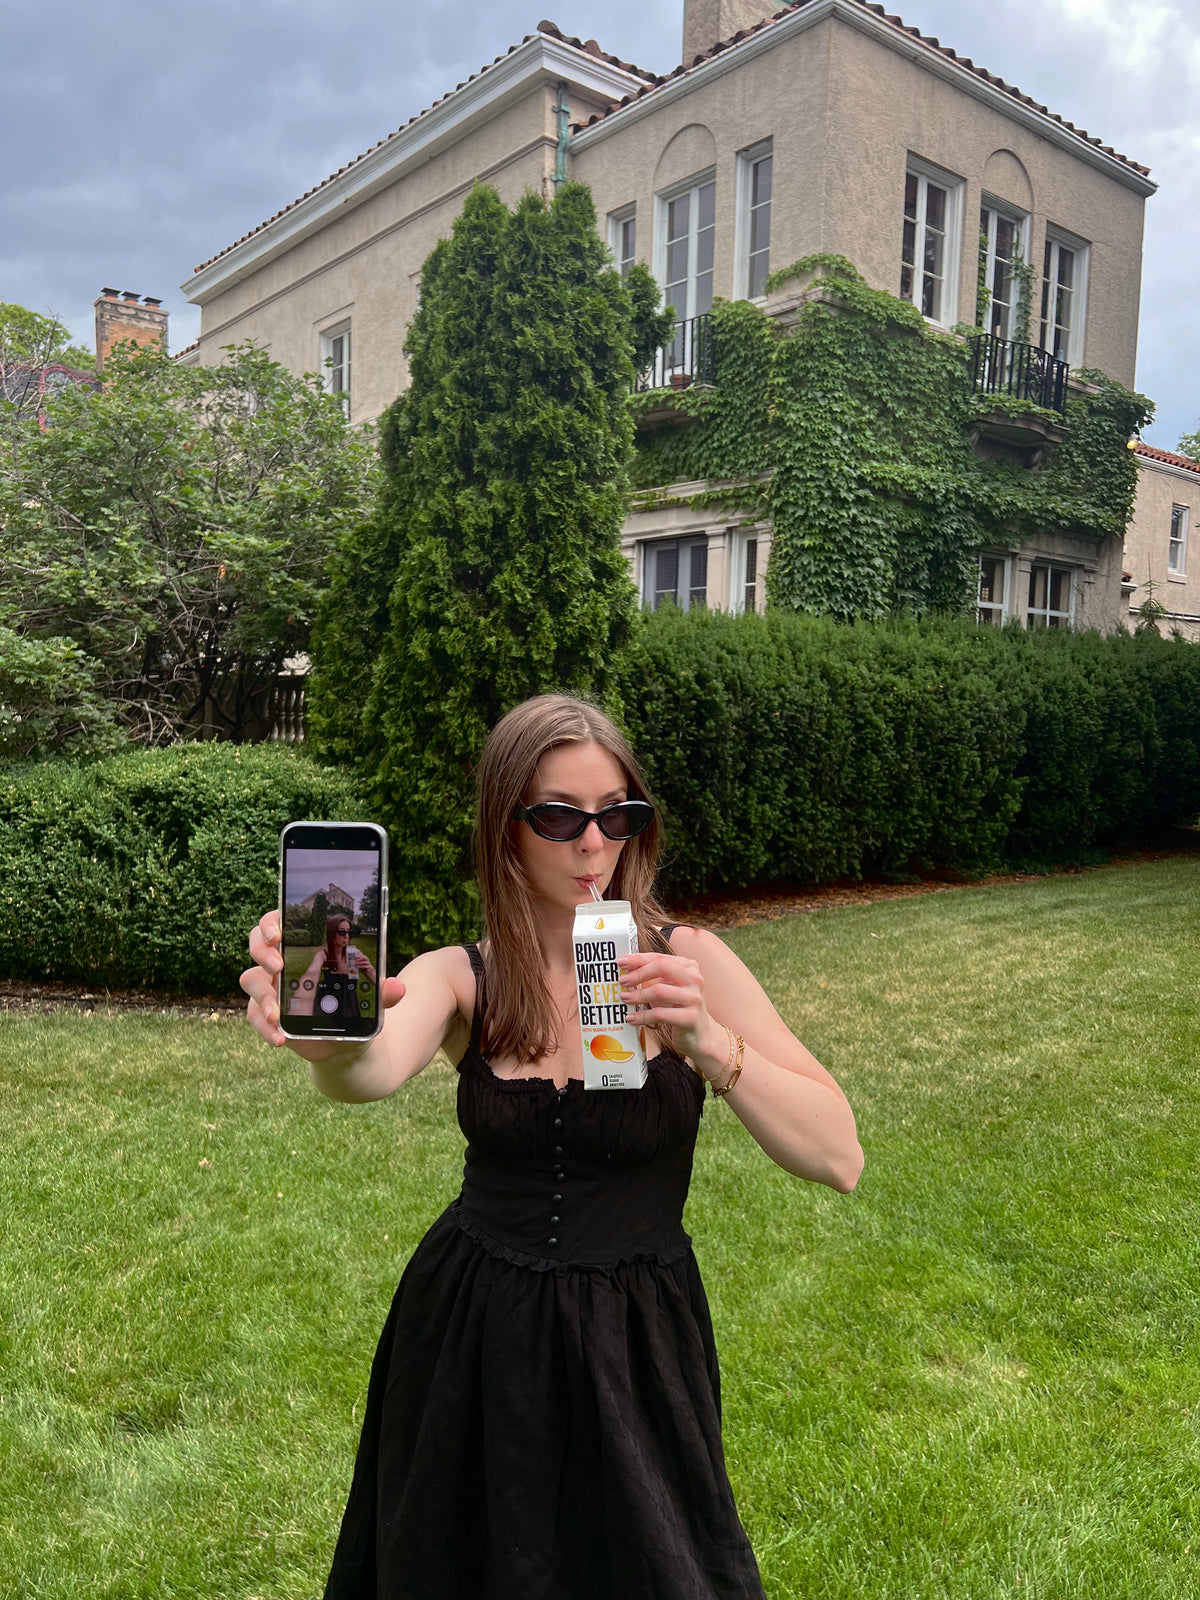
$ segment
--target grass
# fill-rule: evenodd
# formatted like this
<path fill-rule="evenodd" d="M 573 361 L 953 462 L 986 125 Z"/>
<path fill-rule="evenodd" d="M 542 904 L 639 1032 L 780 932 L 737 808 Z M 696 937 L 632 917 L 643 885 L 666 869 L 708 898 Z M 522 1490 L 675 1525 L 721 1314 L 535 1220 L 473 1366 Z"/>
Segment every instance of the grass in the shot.
<path fill-rule="evenodd" d="M 1195 920 L 1200 862 L 1167 862 L 891 902 L 750 926 L 728 935 L 800 1033 L 849 1090 L 869 1163 L 853 1197 L 790 1181 L 755 1150 L 724 1105 L 706 1108 L 689 1213 L 722 1351 L 728 1464 L 771 1600 L 920 1600 L 924 1597 L 1191 1600 L 1200 1586 L 1200 1237 Z M 265 1052 L 241 1024 L 149 1018 L 0 1018 L 0 1079 L 9 1123 L 0 1158 L 0 1594 L 95 1600 L 312 1600 L 320 1593 L 348 1480 L 370 1357 L 395 1281 L 416 1238 L 457 1189 L 461 1153 L 450 1072 L 435 1066 L 393 1102 L 350 1110 L 320 1100 L 290 1057 Z"/>

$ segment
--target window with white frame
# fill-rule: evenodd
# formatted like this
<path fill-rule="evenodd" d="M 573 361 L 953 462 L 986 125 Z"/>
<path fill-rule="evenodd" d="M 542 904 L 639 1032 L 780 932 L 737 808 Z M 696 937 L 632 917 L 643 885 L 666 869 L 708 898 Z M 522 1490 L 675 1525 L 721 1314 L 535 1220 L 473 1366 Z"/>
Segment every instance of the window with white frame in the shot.
<path fill-rule="evenodd" d="M 327 390 L 338 397 L 346 417 L 350 416 L 351 394 L 351 326 L 348 321 L 323 331 L 320 336 L 321 364 Z"/>
<path fill-rule="evenodd" d="M 1071 625 L 1073 589 L 1071 569 L 1048 563 L 1034 563 L 1030 570 L 1026 623 L 1029 628 L 1066 628 Z"/>
<path fill-rule="evenodd" d="M 949 327 L 956 319 L 959 222 L 963 182 L 910 156 L 905 185 L 900 284 L 900 297 L 914 303 L 930 321 Z"/>
<path fill-rule="evenodd" d="M 759 542 L 756 536 L 751 536 L 744 539 L 742 547 L 742 559 L 741 610 L 750 613 L 758 611 L 760 594 L 762 589 L 762 577 L 759 570 Z"/>
<path fill-rule="evenodd" d="M 757 299 L 764 295 L 769 272 L 773 166 L 772 142 L 767 141 L 740 154 L 738 158 L 738 202 L 735 297 Z"/>
<path fill-rule="evenodd" d="M 1167 567 L 1170 573 L 1180 575 L 1185 574 L 1188 525 L 1188 507 L 1176 504 L 1172 507 Z"/>
<path fill-rule="evenodd" d="M 709 312 L 712 304 L 715 233 L 715 178 L 707 176 L 684 188 L 660 197 L 661 226 L 658 231 L 662 253 L 659 276 L 665 304 L 673 306 L 678 322 Z"/>
<path fill-rule="evenodd" d="M 708 580 L 708 543 L 707 534 L 691 538 L 648 542 L 643 545 L 643 574 L 642 599 L 645 606 L 655 610 L 665 603 L 674 603 L 683 611 L 706 607 Z"/>
<path fill-rule="evenodd" d="M 1047 228 L 1044 250 L 1039 341 L 1040 347 L 1059 359 L 1077 367 L 1083 361 L 1088 260 L 1089 249 L 1086 243 L 1051 226 Z"/>
<path fill-rule="evenodd" d="M 636 206 L 630 206 L 609 215 L 609 242 L 621 276 L 625 278 L 636 259 Z"/>
<path fill-rule="evenodd" d="M 977 620 L 980 624 L 1000 626 L 1005 622 L 1007 612 L 1008 564 L 1007 557 L 985 553 L 979 556 L 979 579 L 977 603 Z"/>
<path fill-rule="evenodd" d="M 1014 339 L 1019 296 L 1019 282 L 1012 270 L 1013 259 L 1025 260 L 1026 253 L 1025 240 L 1027 219 L 1017 212 L 1002 206 L 985 196 L 980 215 L 980 279 L 988 297 L 982 323 L 991 334 L 1005 340 Z"/>

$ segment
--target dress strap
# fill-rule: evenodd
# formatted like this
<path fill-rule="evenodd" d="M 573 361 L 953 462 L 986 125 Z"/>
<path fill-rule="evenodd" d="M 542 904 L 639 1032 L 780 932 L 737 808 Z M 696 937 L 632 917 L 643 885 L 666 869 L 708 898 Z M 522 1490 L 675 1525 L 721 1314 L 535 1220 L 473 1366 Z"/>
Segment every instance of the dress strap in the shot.
<path fill-rule="evenodd" d="M 669 945 L 672 932 L 682 924 L 668 924 L 660 927 L 659 932 Z"/>
<path fill-rule="evenodd" d="M 478 1051 L 481 1042 L 484 1004 L 485 968 L 477 943 L 467 943 L 463 947 L 468 955 L 476 982 L 476 996 L 472 1019 L 470 1041 L 471 1047 Z"/>

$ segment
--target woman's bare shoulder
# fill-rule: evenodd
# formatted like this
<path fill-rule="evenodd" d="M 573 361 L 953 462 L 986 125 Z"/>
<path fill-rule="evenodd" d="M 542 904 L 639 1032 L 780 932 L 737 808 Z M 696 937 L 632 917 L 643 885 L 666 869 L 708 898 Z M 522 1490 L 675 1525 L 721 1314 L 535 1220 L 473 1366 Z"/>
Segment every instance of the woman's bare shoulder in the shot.
<path fill-rule="evenodd" d="M 474 970 L 467 950 L 464 946 L 455 945 L 424 952 L 405 965 L 400 974 L 410 988 L 414 982 L 446 984 L 453 992 L 459 1013 L 468 1023 L 474 1014 L 476 982 Z"/>
<path fill-rule="evenodd" d="M 726 942 L 711 930 L 684 925 L 673 928 L 670 939 L 672 953 L 695 962 L 699 966 L 707 981 L 728 983 L 763 995 L 758 981 Z"/>
<path fill-rule="evenodd" d="M 711 953 L 715 948 L 726 952 L 728 948 L 717 935 L 709 930 L 686 924 L 672 925 L 668 941 L 673 954 L 700 961 L 706 953 Z"/>

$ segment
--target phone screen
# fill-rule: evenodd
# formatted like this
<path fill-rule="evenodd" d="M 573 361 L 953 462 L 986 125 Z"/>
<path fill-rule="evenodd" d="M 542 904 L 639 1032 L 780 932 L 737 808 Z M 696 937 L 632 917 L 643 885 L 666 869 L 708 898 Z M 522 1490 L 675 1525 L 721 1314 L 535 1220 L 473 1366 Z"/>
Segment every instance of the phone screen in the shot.
<path fill-rule="evenodd" d="M 280 879 L 284 969 L 280 977 L 280 1019 L 282 1032 L 293 1037 L 367 1038 L 378 1032 L 381 1012 L 379 994 L 386 954 L 387 844 L 385 832 L 374 824 L 310 822 L 289 824 L 281 834 Z"/>

